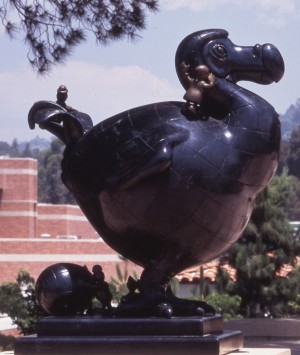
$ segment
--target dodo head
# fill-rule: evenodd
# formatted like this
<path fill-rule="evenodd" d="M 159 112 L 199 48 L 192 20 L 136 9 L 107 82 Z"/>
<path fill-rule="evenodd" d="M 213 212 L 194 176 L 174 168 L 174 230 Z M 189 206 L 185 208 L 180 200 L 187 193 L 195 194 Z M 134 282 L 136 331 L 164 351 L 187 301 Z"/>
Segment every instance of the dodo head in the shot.
<path fill-rule="evenodd" d="M 281 55 L 277 48 L 271 44 L 267 44 L 250 46 L 236 46 L 228 37 L 228 32 L 222 29 L 209 29 L 195 32 L 186 37 L 179 45 L 176 53 L 175 62 L 177 74 L 183 86 L 186 88 L 186 84 L 180 69 L 181 62 L 187 64 L 192 77 L 194 68 L 201 64 L 205 64 L 216 77 L 221 78 L 225 78 L 234 82 L 242 80 L 252 81 L 261 84 L 269 84 L 273 82 L 278 82 L 282 77 L 284 73 L 284 63 Z"/>

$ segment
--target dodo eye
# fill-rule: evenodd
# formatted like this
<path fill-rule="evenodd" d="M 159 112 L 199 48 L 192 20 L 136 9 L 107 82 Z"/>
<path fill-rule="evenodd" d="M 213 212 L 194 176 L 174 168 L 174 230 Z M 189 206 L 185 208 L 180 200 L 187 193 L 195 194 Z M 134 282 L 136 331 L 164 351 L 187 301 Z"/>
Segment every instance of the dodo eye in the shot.
<path fill-rule="evenodd" d="M 227 50 L 225 46 L 221 44 L 215 44 L 212 49 L 212 51 L 211 53 L 215 58 L 218 62 L 223 62 L 227 59 L 228 55 L 228 54 Z"/>

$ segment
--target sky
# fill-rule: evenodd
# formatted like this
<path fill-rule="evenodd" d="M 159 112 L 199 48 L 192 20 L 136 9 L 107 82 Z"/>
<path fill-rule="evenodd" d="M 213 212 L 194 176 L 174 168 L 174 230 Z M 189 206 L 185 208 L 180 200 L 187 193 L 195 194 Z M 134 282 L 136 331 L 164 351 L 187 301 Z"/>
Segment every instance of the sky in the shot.
<path fill-rule="evenodd" d="M 263 97 L 273 105 L 278 113 L 283 114 L 300 96 L 300 0 L 159 0 L 160 9 L 157 13 L 147 15 L 147 29 L 140 32 L 141 38 L 134 42 L 126 40 L 114 42 L 107 46 L 97 45 L 93 37 L 89 36 L 88 40 L 76 48 L 65 64 L 54 67 L 51 72 L 45 76 L 41 76 L 34 72 L 27 60 L 27 49 L 21 38 L 10 40 L 0 28 L 0 95 L 1 99 L 0 114 L 0 141 L 11 143 L 15 137 L 20 142 L 30 140 L 37 136 L 51 139 L 51 134 L 38 128 L 33 131 L 29 129 L 27 122 L 27 114 L 33 103 L 40 100 L 56 100 L 56 91 L 59 85 L 65 84 L 69 91 L 68 104 L 81 111 L 90 114 L 95 124 L 113 115 L 133 107 L 155 102 L 173 100 L 182 100 L 184 92 L 177 77 L 174 65 L 174 58 L 177 47 L 183 38 L 195 31 L 211 28 L 223 28 L 229 32 L 229 37 L 233 43 L 244 46 L 267 43 L 272 43 L 280 50 L 285 62 L 285 75 L 279 83 L 266 86 L 243 82 L 238 83 Z"/>

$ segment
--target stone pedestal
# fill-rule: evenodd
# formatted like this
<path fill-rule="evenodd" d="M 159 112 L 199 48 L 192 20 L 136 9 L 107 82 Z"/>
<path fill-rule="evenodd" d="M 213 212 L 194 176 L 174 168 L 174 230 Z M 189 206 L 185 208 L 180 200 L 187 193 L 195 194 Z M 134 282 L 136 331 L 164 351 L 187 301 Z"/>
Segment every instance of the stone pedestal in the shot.
<path fill-rule="evenodd" d="M 96 355 L 100 354 L 145 355 L 187 354 L 208 355 L 218 355 L 225 354 L 243 347 L 243 338 L 240 331 L 223 330 L 223 321 L 220 315 L 207 318 L 192 317 L 167 319 L 155 318 L 104 318 L 100 316 L 60 317 L 47 317 L 38 322 L 37 335 L 23 337 L 17 340 L 15 347 L 15 355 L 53 354 L 57 355 L 64 354 Z"/>

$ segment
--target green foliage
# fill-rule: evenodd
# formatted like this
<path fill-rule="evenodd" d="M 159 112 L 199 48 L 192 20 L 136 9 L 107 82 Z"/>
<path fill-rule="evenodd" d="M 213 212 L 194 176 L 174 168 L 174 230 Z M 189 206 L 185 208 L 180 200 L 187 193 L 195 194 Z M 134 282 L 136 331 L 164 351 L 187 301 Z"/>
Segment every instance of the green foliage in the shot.
<path fill-rule="evenodd" d="M 293 192 L 290 197 L 287 203 L 285 210 L 288 216 L 290 221 L 300 221 L 300 179 L 296 177 L 291 175 L 291 188 Z"/>
<path fill-rule="evenodd" d="M 297 128 L 292 131 L 291 138 L 289 142 L 289 149 L 287 161 L 287 165 L 290 173 L 298 178 L 300 178 L 300 126 L 297 127 Z"/>
<path fill-rule="evenodd" d="M 177 277 L 175 277 L 171 279 L 170 285 L 173 295 L 177 296 L 176 295 L 178 292 L 180 288 L 180 282 L 175 278 Z"/>
<path fill-rule="evenodd" d="M 6 351 L 13 350 L 14 342 L 15 342 L 15 338 L 12 336 L 7 336 L 0 333 L 0 350 Z"/>
<path fill-rule="evenodd" d="M 237 270 L 237 282 L 232 282 L 228 277 L 224 279 L 224 273 L 220 273 L 218 280 L 218 288 L 225 290 L 232 295 L 238 295 L 242 298 L 241 307 L 242 314 L 248 316 L 264 316 L 268 314 L 277 316 L 287 313 L 287 302 L 293 299 L 299 293 L 300 277 L 299 271 L 296 267 L 295 272 L 287 277 L 278 277 L 277 274 L 285 263 L 295 266 L 295 256 L 300 255 L 300 242 L 292 236 L 292 231 L 288 221 L 285 209 L 292 192 L 292 183 L 293 177 L 289 176 L 285 168 L 280 176 L 275 176 L 268 187 L 258 195 L 250 222 L 239 242 L 235 243 L 226 256 L 230 265 Z"/>
<path fill-rule="evenodd" d="M 41 73 L 48 72 L 52 65 L 61 62 L 67 58 L 75 47 L 84 41 L 88 32 L 92 33 L 96 38 L 97 42 L 103 44 L 126 37 L 133 39 L 137 37 L 137 32 L 145 28 L 145 17 L 147 11 L 153 11 L 157 10 L 157 0 L 143 0 L 121 1 L 109 0 L 103 1 L 88 1 L 84 0 L 74 1 L 68 0 L 60 1 L 56 0 L 48 1 L 38 1 L 12 0 L 8 2 L 4 1 L 0 7 L 0 18 L 6 32 L 13 39 L 17 33 L 24 32 L 24 42 L 29 46 L 28 58 L 33 67 Z"/>
<path fill-rule="evenodd" d="M 3 283 L 0 287 L 0 313 L 6 313 L 20 329 L 23 335 L 32 334 L 36 332 L 36 323 L 43 313 L 37 305 L 35 301 L 34 280 L 25 270 L 22 270 L 18 273 L 16 283 L 10 282 Z"/>
<path fill-rule="evenodd" d="M 11 145 L 4 142 L 0 142 L 0 155 L 3 155 L 11 157 L 24 157 L 33 158 L 38 160 L 38 201 L 43 203 L 60 204 L 76 204 L 76 201 L 70 191 L 66 188 L 61 179 L 61 163 L 65 146 L 60 140 L 54 139 L 51 143 L 50 148 L 44 149 L 31 148 L 29 143 L 23 143 L 23 148 L 19 147 L 21 146 L 15 138 Z"/>
<path fill-rule="evenodd" d="M 113 302 L 118 303 L 119 303 L 122 297 L 126 295 L 129 291 L 127 285 L 128 278 L 129 276 L 128 272 L 127 263 L 125 263 L 125 266 L 123 270 L 121 269 L 120 264 L 116 264 L 116 270 L 117 278 L 116 278 L 112 276 L 110 281 L 109 284 L 110 290 L 112 294 L 113 300 Z M 133 271 L 133 279 L 138 281 L 138 277 L 135 271 Z"/>
<path fill-rule="evenodd" d="M 51 142 L 51 146 L 48 150 L 41 152 L 39 157 L 38 186 L 38 190 L 39 202 L 49 203 L 54 204 L 74 204 L 76 203 L 72 195 L 69 190 L 65 187 L 61 180 L 61 161 L 63 157 L 64 144 L 60 140 L 56 139 Z"/>
<path fill-rule="evenodd" d="M 238 318 L 242 318 L 242 317 L 239 313 L 241 302 L 241 297 L 237 295 L 231 296 L 225 293 L 223 294 L 219 294 L 214 292 L 209 294 L 209 295 L 205 297 L 205 302 L 214 307 L 217 313 L 221 313 L 222 314 L 225 321 L 229 320 L 233 318 L 237 319 Z"/>
<path fill-rule="evenodd" d="M 292 177 L 291 183 L 291 187 L 294 193 L 291 195 L 286 207 L 286 211 L 291 221 L 300 221 L 300 125 L 291 132 L 291 139 L 288 141 L 282 142 L 281 155 L 280 167 L 280 171 L 285 167 L 287 167 L 289 173 Z M 300 99 L 298 99 L 297 104 L 297 110 L 298 120 L 300 120 Z"/>
<path fill-rule="evenodd" d="M 0 156 L 11 156 L 12 150 L 11 146 L 8 143 L 4 142 L 0 142 Z"/>
<path fill-rule="evenodd" d="M 290 301 L 288 302 L 289 312 L 292 315 L 300 315 L 300 294 L 298 294 L 295 299 L 296 300 Z"/>
<path fill-rule="evenodd" d="M 296 127 L 300 125 L 300 99 L 297 99 L 296 103 L 291 105 L 285 113 L 280 117 L 282 129 L 282 133 L 283 139 L 287 139 L 290 137 L 291 133 L 295 128 Z"/>

